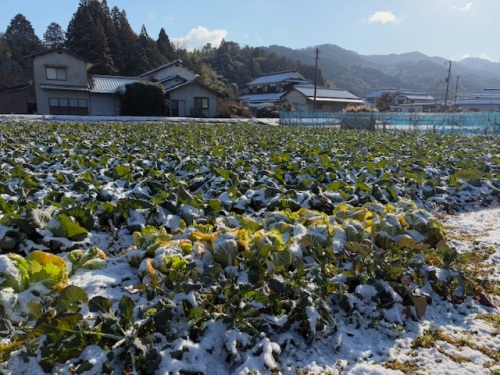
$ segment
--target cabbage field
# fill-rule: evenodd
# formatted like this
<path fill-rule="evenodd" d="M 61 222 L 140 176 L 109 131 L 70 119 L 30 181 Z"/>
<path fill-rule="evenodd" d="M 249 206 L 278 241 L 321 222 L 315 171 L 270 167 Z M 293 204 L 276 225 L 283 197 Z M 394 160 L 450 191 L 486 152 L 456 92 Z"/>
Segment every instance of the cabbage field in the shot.
<path fill-rule="evenodd" d="M 440 219 L 445 214 L 495 205 L 500 194 L 500 144 L 497 137 L 350 131 L 241 124 L 107 123 L 0 121 L 0 369 L 14 373 L 139 374 L 302 374 L 318 372 L 303 357 L 320 347 L 329 349 L 329 359 L 315 358 L 331 375 L 349 368 L 341 356 L 350 337 L 346 330 L 377 329 L 389 342 L 423 319 L 437 300 L 453 308 L 472 304 L 487 312 L 494 310 L 500 289 L 480 265 L 492 251 L 463 252 L 450 245 Z M 498 364 L 498 355 L 489 355 Z"/>

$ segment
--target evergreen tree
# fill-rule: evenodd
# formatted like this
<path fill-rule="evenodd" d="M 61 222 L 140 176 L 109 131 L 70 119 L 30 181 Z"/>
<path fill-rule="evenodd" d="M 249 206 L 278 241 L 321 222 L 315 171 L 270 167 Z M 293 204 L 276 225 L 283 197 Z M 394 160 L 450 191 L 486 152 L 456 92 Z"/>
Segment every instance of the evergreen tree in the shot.
<path fill-rule="evenodd" d="M 6 30 L 4 37 L 9 43 L 10 47 L 14 54 L 13 58 L 19 61 L 23 61 L 25 57 L 43 51 L 43 46 L 40 40 L 36 35 L 32 26 L 23 14 L 17 14 L 11 21 Z"/>
<path fill-rule="evenodd" d="M 161 28 L 158 39 L 156 42 L 158 49 L 162 55 L 166 58 L 167 61 L 172 61 L 176 59 L 177 55 L 175 49 L 168 36 L 164 28 Z"/>
<path fill-rule="evenodd" d="M 156 43 L 153 39 L 149 37 L 145 26 L 143 25 L 140 33 L 138 39 L 139 44 L 143 49 L 147 64 L 147 68 L 144 72 L 158 67 L 166 63 L 167 61 L 166 57 L 162 55 Z"/>
<path fill-rule="evenodd" d="M 94 64 L 90 71 L 91 73 L 106 74 L 117 74 L 118 72 L 114 64 L 114 63 L 104 30 L 104 28 L 100 20 L 97 20 L 95 31 L 91 35 L 91 49 L 93 45 L 96 51 L 101 51 L 98 55 L 94 57 L 92 61 Z"/>
<path fill-rule="evenodd" d="M 236 82 L 235 78 L 234 65 L 233 59 L 235 50 L 233 42 L 227 42 L 223 39 L 220 45 L 215 54 L 214 58 L 213 65 L 216 70 L 223 78 L 226 83 Z"/>
<path fill-rule="evenodd" d="M 108 24 L 101 3 L 97 0 L 81 0 L 79 7 L 68 25 L 66 47 L 72 52 L 85 58 L 95 64 L 92 71 L 104 74 L 116 74 L 117 70 L 113 60 L 103 24 Z"/>
<path fill-rule="evenodd" d="M 8 41 L 2 36 L 0 36 L 0 89 L 3 89 L 11 87 L 18 86 L 22 84 L 27 83 L 28 77 L 26 68 L 17 60 L 13 59 L 13 52 L 10 46 Z"/>
<path fill-rule="evenodd" d="M 118 39 L 117 31 L 114 24 L 111 12 L 107 4 L 107 0 L 102 0 L 101 4 L 100 13 L 100 17 L 101 21 L 104 31 L 106 39 L 113 62 L 117 72 L 120 72 L 123 65 L 123 59 L 124 59 L 120 43 Z"/>
<path fill-rule="evenodd" d="M 46 48 L 53 49 L 65 45 L 65 33 L 60 25 L 56 22 L 52 22 L 47 28 L 47 29 L 43 36 L 43 42 Z"/>
<path fill-rule="evenodd" d="M 384 111 L 389 111 L 394 103 L 394 96 L 389 92 L 385 92 L 377 99 L 376 103 L 376 107 L 379 111 L 383 112 Z"/>
<path fill-rule="evenodd" d="M 123 58 L 119 62 L 119 71 L 121 75 L 127 75 L 136 76 L 146 71 L 143 54 L 138 46 L 137 40 L 137 36 L 132 29 L 127 19 L 126 12 L 124 11 L 120 11 L 118 7 L 114 6 L 111 12 L 112 19 Z"/>

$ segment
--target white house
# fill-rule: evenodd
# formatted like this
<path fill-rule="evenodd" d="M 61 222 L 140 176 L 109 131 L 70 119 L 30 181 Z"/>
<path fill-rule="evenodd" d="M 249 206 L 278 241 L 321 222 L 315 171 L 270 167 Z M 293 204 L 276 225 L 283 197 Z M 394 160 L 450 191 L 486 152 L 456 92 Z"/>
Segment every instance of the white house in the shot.
<path fill-rule="evenodd" d="M 140 78 L 156 81 L 162 84 L 166 92 L 166 96 L 169 106 L 169 115 L 176 117 L 194 116 L 195 117 L 215 117 L 217 114 L 217 98 L 219 94 L 197 80 L 198 74 L 183 64 L 182 60 L 176 60 L 140 75 Z"/>

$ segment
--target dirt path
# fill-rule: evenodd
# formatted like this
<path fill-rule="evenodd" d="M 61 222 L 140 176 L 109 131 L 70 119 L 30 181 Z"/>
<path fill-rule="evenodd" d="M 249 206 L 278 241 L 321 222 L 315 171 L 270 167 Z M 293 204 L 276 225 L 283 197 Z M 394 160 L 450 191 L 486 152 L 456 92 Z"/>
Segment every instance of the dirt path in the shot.
<path fill-rule="evenodd" d="M 442 220 L 449 240 L 449 244 L 455 248 L 460 252 L 475 251 L 486 251 L 488 255 L 485 263 L 491 267 L 490 279 L 500 286 L 500 207 L 496 207 L 474 211 L 447 216 Z M 496 295 L 498 305 L 500 301 L 500 296 Z"/>

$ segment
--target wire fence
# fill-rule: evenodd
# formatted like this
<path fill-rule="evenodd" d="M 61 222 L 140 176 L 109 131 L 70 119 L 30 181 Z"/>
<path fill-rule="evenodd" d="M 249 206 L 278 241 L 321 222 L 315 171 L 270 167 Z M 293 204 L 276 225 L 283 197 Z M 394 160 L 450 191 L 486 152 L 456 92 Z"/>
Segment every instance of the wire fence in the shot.
<path fill-rule="evenodd" d="M 354 129 L 388 131 L 407 131 L 444 134 L 451 133 L 488 135 L 489 134 L 500 134 L 500 112 L 434 113 L 407 113 L 381 112 L 335 113 L 280 112 L 280 125 L 291 126 L 306 126 L 335 127 L 343 129 Z"/>

